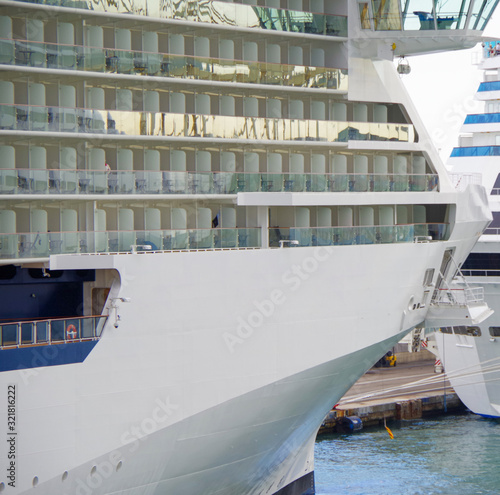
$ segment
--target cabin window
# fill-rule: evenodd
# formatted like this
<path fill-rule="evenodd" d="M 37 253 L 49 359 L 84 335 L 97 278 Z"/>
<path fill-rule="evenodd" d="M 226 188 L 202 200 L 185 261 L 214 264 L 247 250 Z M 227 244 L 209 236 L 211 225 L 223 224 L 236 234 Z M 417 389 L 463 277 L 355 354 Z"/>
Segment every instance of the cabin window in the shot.
<path fill-rule="evenodd" d="M 465 335 L 474 337 L 478 337 L 481 336 L 481 331 L 479 327 L 475 326 L 455 326 L 457 327 L 453 327 L 454 333 L 457 335 Z"/>
<path fill-rule="evenodd" d="M 491 336 L 494 337 L 500 337 L 500 327 L 495 326 L 493 327 L 489 327 L 489 331 Z"/>

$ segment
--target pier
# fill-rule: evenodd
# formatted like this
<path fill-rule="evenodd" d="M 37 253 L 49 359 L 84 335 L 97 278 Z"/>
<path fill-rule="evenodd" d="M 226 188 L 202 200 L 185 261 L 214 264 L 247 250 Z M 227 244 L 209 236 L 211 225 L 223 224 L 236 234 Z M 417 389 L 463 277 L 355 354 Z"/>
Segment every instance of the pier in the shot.
<path fill-rule="evenodd" d="M 318 435 L 340 431 L 345 431 L 341 424 L 341 418 L 354 416 L 360 418 L 363 426 L 374 426 L 397 420 L 410 420 L 438 414 L 454 413 L 464 411 L 465 407 L 449 383 L 444 373 L 434 373 L 434 356 L 427 351 L 416 353 L 397 353 L 397 366 L 389 367 L 372 368 L 360 378 L 326 417 L 319 431 Z"/>

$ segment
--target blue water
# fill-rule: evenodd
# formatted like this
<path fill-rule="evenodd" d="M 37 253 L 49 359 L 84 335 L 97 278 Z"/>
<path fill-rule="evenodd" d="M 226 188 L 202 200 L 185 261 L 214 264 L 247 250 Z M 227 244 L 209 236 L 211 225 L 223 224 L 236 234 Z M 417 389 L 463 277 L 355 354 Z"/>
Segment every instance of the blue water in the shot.
<path fill-rule="evenodd" d="M 500 494 L 500 422 L 470 414 L 455 416 L 450 416 L 414 421 L 405 421 L 388 424 L 396 437 L 392 441 L 384 428 L 366 430 L 350 435 L 335 435 L 319 437 L 315 449 L 315 467 L 316 489 L 318 495 L 393 495 L 496 495 Z"/>

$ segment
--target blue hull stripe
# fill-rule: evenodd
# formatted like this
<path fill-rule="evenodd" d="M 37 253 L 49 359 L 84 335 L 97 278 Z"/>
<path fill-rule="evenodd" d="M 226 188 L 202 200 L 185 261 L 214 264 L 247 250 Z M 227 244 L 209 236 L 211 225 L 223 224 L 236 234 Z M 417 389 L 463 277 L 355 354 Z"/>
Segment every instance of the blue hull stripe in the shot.
<path fill-rule="evenodd" d="M 63 365 L 83 362 L 94 348 L 98 341 L 94 341 L 76 342 L 64 344 L 39 346 L 25 348 L 7 349 L 0 350 L 0 372 L 51 366 Z"/>

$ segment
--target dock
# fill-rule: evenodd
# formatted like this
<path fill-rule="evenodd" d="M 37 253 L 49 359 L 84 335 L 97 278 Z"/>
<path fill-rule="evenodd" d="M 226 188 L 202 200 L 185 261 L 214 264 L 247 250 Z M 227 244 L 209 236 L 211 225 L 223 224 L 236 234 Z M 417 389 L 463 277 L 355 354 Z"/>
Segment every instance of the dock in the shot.
<path fill-rule="evenodd" d="M 346 431 L 349 427 L 349 422 L 341 418 L 352 417 L 360 418 L 363 426 L 371 426 L 380 425 L 396 420 L 420 419 L 426 416 L 462 412 L 466 409 L 449 383 L 444 373 L 434 373 L 434 356 L 422 354 L 423 360 L 408 360 L 403 356 L 398 356 L 397 367 L 388 367 L 372 368 L 360 378 L 326 417 L 320 429 L 318 434 L 323 434 Z"/>

